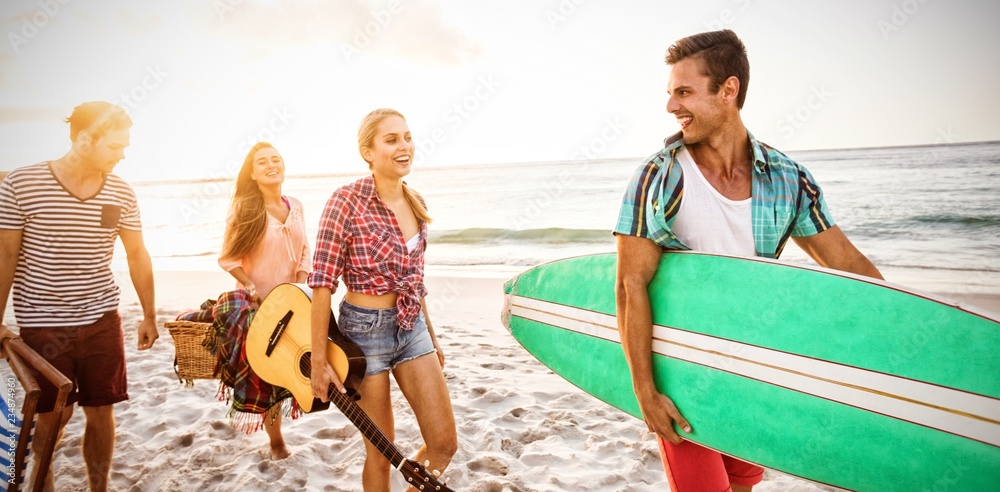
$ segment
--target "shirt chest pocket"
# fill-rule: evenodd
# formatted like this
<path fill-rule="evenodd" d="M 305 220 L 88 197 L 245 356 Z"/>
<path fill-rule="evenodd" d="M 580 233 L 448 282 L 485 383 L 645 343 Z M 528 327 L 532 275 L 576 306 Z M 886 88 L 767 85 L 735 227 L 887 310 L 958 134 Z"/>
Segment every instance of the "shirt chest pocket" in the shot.
<path fill-rule="evenodd" d="M 794 227 L 797 212 L 794 204 L 788 203 L 782 203 L 784 204 L 779 204 L 774 207 L 775 227 L 778 234 L 784 234 L 789 231 Z"/>
<path fill-rule="evenodd" d="M 101 209 L 100 227 L 103 229 L 117 229 L 118 227 L 122 211 L 122 207 L 111 204 L 102 204 Z"/>
<path fill-rule="evenodd" d="M 368 242 L 366 250 L 371 260 L 380 266 L 389 260 L 392 256 L 394 252 L 394 246 L 392 240 L 392 233 L 387 228 L 376 226 L 372 226 L 368 231 L 367 236 Z"/>

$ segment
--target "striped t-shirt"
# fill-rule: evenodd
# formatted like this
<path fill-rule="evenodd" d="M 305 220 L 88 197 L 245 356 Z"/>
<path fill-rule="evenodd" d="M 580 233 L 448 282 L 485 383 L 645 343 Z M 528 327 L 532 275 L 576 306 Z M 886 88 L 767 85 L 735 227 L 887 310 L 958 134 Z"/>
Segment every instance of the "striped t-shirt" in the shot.
<path fill-rule="evenodd" d="M 48 161 L 20 168 L 10 173 L 0 185 L 0 229 L 22 230 L 22 241 L 13 284 L 13 298 L 15 317 L 20 328 L 89 325 L 106 313 L 118 309 L 119 293 L 110 265 L 119 228 L 141 231 L 141 223 L 134 190 L 118 176 L 108 174 L 102 187 L 94 196 L 81 200 L 73 195 L 56 179 Z"/>

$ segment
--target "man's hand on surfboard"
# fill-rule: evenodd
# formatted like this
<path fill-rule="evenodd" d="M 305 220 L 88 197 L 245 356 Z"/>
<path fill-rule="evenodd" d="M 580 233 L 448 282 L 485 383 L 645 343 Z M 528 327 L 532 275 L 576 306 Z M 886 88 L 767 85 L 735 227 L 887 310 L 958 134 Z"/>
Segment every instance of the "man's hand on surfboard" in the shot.
<path fill-rule="evenodd" d="M 674 430 L 673 424 L 675 421 L 682 430 L 687 433 L 691 432 L 690 424 L 681 414 L 670 398 L 656 391 L 642 395 L 636 394 L 645 421 L 649 430 L 656 433 L 660 437 L 676 445 L 685 440 Z"/>

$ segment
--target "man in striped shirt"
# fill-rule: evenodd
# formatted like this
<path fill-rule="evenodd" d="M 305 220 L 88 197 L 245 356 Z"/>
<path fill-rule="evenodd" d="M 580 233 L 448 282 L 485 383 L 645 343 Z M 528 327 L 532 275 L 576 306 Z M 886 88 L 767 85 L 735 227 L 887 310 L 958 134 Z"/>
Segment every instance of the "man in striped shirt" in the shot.
<path fill-rule="evenodd" d="M 667 139 L 665 148 L 652 156 L 636 172 L 625 191 L 617 226 L 618 264 L 616 296 L 619 329 L 640 409 L 650 430 L 658 434 L 662 458 L 672 490 L 679 492 L 722 491 L 747 492 L 762 479 L 763 469 L 684 440 L 673 428 L 674 422 L 687 433 L 693 430 L 669 397 L 656 389 L 652 374 L 652 333 L 651 310 L 647 287 L 657 271 L 662 250 L 693 250 L 732 255 L 777 258 L 789 237 L 822 266 L 881 279 L 875 266 L 853 245 L 833 221 L 820 189 L 807 170 L 780 152 L 756 140 L 745 128 L 740 116 L 750 73 L 745 47 L 731 30 L 701 33 L 680 40 L 668 49 L 667 64 L 671 66 L 667 110 L 680 122 L 681 132 Z M 740 405 L 733 395 L 718 394 L 719 405 Z"/>
<path fill-rule="evenodd" d="M 59 159 L 19 168 L 8 174 L 0 185 L 0 300 L 0 321 L 5 313 L 7 298 L 13 286 L 14 313 L 22 340 L 75 383 L 61 420 L 53 413 L 56 389 L 43 378 L 38 378 L 43 391 L 39 400 L 34 453 L 37 457 L 44 437 L 55 431 L 57 439 L 71 416 L 74 402 L 79 402 L 87 421 L 82 444 L 90 490 L 106 490 L 115 441 L 113 404 L 128 399 L 123 335 L 118 310 L 119 292 L 110 267 L 116 238 L 121 238 L 128 260 L 129 269 L 144 315 L 138 330 L 138 350 L 149 349 L 158 337 L 155 317 L 153 275 L 150 257 L 143 242 L 139 212 L 132 188 L 111 172 L 124 155 L 132 121 L 122 109 L 105 102 L 88 102 L 76 107 L 68 119 L 72 149 Z M 51 470 L 45 479 L 47 491 L 54 488 Z"/>

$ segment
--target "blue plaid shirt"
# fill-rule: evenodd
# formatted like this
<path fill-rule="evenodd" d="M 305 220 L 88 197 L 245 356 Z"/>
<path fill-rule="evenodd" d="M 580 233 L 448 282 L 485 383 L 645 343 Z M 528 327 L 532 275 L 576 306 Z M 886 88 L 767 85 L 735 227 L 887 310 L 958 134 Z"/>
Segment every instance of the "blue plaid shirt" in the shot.
<path fill-rule="evenodd" d="M 806 169 L 777 150 L 758 141 L 748 132 L 753 154 L 753 165 L 751 213 L 756 256 L 778 258 L 789 237 L 806 237 L 820 233 L 834 225 L 820 188 Z M 682 171 L 677 156 L 684 145 L 681 132 L 665 140 L 665 148 L 653 155 L 635 172 L 626 189 L 614 233 L 649 238 L 665 249 L 690 250 L 671 230 L 684 192 Z"/>

